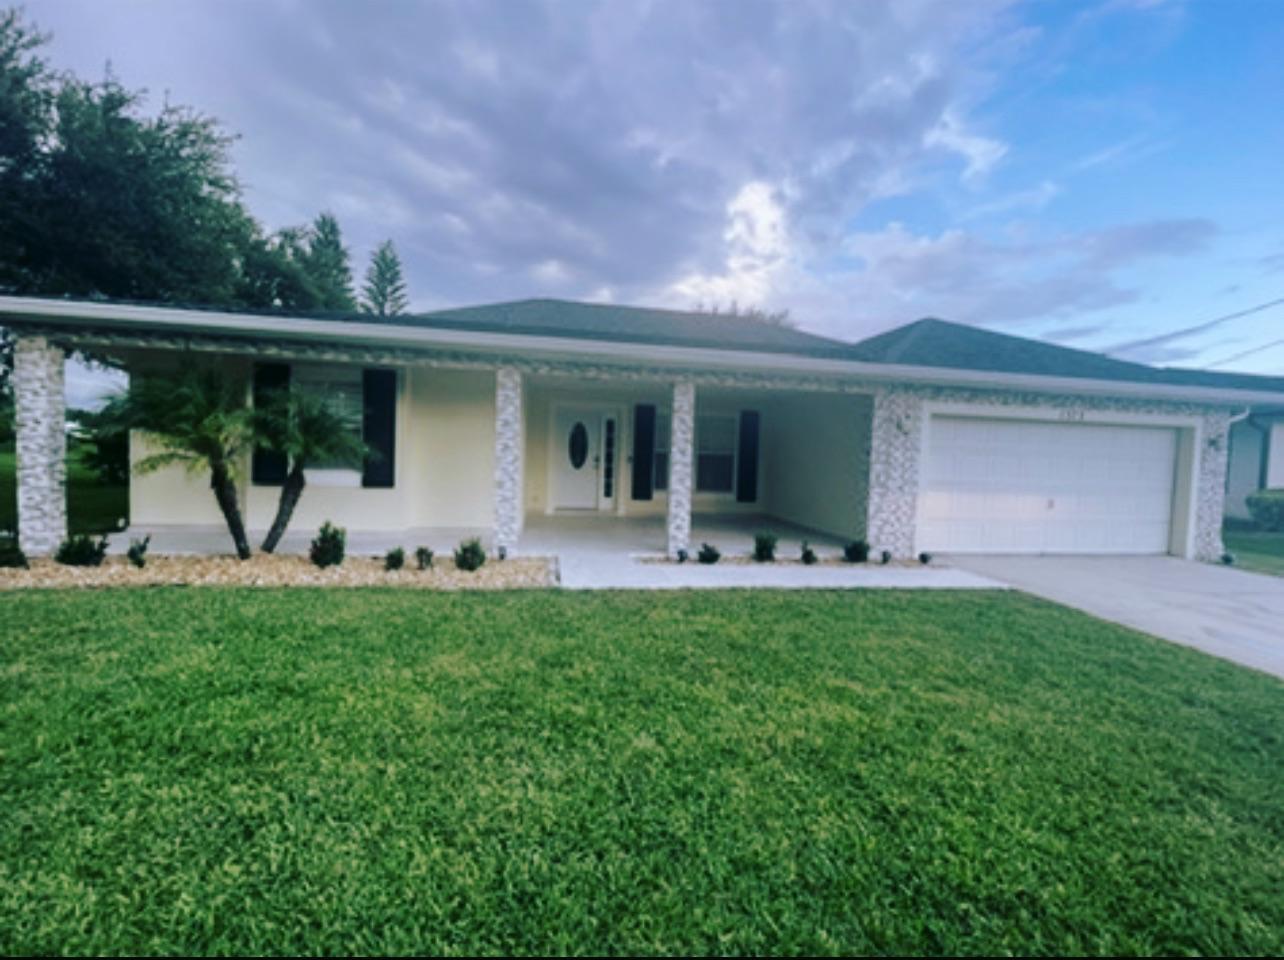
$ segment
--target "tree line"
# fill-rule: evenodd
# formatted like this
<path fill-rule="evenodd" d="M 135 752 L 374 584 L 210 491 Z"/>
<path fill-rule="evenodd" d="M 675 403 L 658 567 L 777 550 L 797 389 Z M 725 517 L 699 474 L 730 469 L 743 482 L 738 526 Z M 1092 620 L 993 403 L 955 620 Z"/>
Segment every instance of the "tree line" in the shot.
<path fill-rule="evenodd" d="M 360 291 L 355 291 L 349 257 L 336 217 L 325 211 L 307 225 L 268 232 L 248 211 L 229 156 L 234 139 L 216 120 L 190 108 L 166 103 L 149 115 L 143 92 L 125 88 L 111 73 L 95 83 L 52 68 L 43 54 L 50 38 L 30 24 L 19 9 L 0 10 L 0 293 L 81 297 L 250 309 L 352 312 L 391 315 L 408 310 L 407 289 L 395 247 L 388 239 L 375 250 Z M 12 363 L 11 343 L 0 346 L 0 388 L 5 388 Z"/>

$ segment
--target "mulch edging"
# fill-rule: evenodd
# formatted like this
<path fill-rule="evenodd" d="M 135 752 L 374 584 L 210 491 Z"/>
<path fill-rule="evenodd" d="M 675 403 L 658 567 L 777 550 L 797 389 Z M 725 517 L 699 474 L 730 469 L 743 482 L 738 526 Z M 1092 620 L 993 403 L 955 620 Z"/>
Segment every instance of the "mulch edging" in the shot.
<path fill-rule="evenodd" d="M 31 559 L 29 568 L 0 568 L 0 590 L 162 586 L 308 587 L 392 587 L 449 591 L 547 588 L 558 585 L 557 567 L 551 558 L 515 558 L 487 561 L 477 572 L 458 571 L 451 558 L 438 559 L 430 570 L 418 571 L 412 557 L 404 569 L 385 571 L 383 558 L 348 557 L 341 566 L 318 568 L 305 557 L 257 554 L 244 562 L 232 556 L 149 556 L 143 569 L 132 566 L 125 557 L 108 557 L 100 567 L 76 567 L 59 564 L 50 559 Z"/>

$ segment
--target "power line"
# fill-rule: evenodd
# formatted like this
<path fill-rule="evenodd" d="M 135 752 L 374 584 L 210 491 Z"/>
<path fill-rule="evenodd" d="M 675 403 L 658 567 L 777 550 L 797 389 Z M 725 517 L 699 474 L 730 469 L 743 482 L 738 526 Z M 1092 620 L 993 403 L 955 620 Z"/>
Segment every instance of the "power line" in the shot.
<path fill-rule="evenodd" d="M 1240 352 L 1207 365 L 1210 368 L 1222 366 L 1245 358 L 1278 346 L 1284 345 L 1284 339 L 1278 339 L 1262 345 Z"/>
<path fill-rule="evenodd" d="M 1284 304 L 1284 296 L 1238 311 L 1167 333 L 1118 345 L 1103 351 L 1109 355 L 1131 352 L 1145 347 L 1158 345 L 1197 334 L 1235 319 L 1250 315 Z"/>

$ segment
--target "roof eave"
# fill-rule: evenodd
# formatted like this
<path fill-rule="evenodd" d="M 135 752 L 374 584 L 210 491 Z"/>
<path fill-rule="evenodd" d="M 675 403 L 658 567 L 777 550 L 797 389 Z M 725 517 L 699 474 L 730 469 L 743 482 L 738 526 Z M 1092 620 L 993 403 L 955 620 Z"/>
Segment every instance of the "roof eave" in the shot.
<path fill-rule="evenodd" d="M 269 336 L 276 339 L 430 349 L 464 349 L 484 354 L 536 356 L 552 360 L 648 363 L 683 369 L 731 370 L 920 385 L 1038 391 L 1082 395 L 1158 399 L 1232 406 L 1284 404 L 1284 394 L 1269 392 L 930 367 L 823 358 L 798 354 L 679 346 L 441 328 L 260 315 L 229 312 L 0 296 L 0 318 L 70 328 L 104 326 L 141 331 L 227 335 L 237 337 Z"/>

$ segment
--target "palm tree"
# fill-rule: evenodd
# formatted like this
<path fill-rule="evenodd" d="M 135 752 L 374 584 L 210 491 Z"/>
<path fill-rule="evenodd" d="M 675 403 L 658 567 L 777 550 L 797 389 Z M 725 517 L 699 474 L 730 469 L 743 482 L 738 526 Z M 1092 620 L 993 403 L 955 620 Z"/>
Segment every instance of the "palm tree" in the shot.
<path fill-rule="evenodd" d="M 240 560 L 251 556 L 234 484 L 240 457 L 254 439 L 244 383 L 207 364 L 186 364 L 175 373 L 135 375 L 126 391 L 111 399 L 102 413 L 103 423 L 119 431 L 139 430 L 160 449 L 139 462 L 134 469 L 143 474 L 180 462 L 193 471 L 205 469 L 210 473 L 212 490 L 226 522 Z"/>
<path fill-rule="evenodd" d="M 256 442 L 288 457 L 290 468 L 282 485 L 276 516 L 261 546 L 263 552 L 272 553 L 285 532 L 306 484 L 305 469 L 322 462 L 358 466 L 368 454 L 368 447 L 350 430 L 349 423 L 332 408 L 323 396 L 295 388 L 284 388 L 277 391 L 254 412 L 253 424 Z"/>

